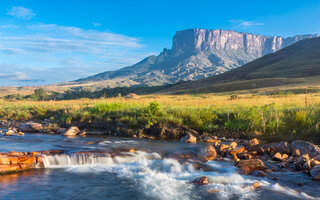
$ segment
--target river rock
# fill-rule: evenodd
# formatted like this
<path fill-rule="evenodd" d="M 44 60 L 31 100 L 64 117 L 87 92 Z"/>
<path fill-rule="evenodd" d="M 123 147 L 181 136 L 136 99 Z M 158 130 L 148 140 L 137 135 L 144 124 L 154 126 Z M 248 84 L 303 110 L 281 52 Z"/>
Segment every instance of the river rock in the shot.
<path fill-rule="evenodd" d="M 252 146 L 260 144 L 259 143 L 258 139 L 256 138 L 252 138 L 254 139 L 249 140 L 249 146 Z"/>
<path fill-rule="evenodd" d="M 314 180 L 320 180 L 320 165 L 318 165 L 314 167 L 310 172 L 311 178 Z"/>
<path fill-rule="evenodd" d="M 312 159 L 310 162 L 312 167 L 318 165 L 320 165 L 320 161 L 316 160 L 317 159 Z"/>
<path fill-rule="evenodd" d="M 201 160 L 206 161 L 215 160 L 217 156 L 217 153 L 215 149 L 212 144 L 203 144 L 200 149 L 199 153 L 198 154 L 198 158 Z"/>
<path fill-rule="evenodd" d="M 272 158 L 272 160 L 280 162 L 281 160 L 282 162 L 282 156 L 278 151 Z"/>
<path fill-rule="evenodd" d="M 237 143 L 235 142 L 231 142 L 228 149 L 230 150 L 234 150 L 237 146 Z"/>
<path fill-rule="evenodd" d="M 258 182 L 256 182 L 252 184 L 252 188 L 254 189 L 259 188 L 261 184 Z"/>
<path fill-rule="evenodd" d="M 197 138 L 191 134 L 188 134 L 180 140 L 183 142 L 188 143 L 196 143 L 197 142 Z"/>
<path fill-rule="evenodd" d="M 26 123 L 24 123 L 19 126 L 19 129 L 23 132 L 33 132 L 31 133 L 37 132 L 41 132 L 43 128 L 42 124 L 38 123 L 30 122 Z"/>
<path fill-rule="evenodd" d="M 300 156 L 295 164 L 296 169 L 297 169 L 299 170 L 304 168 L 302 167 L 306 164 L 305 163 L 310 161 L 309 155 L 308 154 L 304 154 Z"/>
<path fill-rule="evenodd" d="M 247 150 L 252 151 L 257 151 L 259 153 L 266 153 L 266 150 L 270 149 L 274 149 L 275 151 L 280 153 L 283 154 L 283 153 L 290 154 L 291 150 L 290 149 L 290 145 L 286 142 L 278 142 L 280 143 L 276 143 L 260 144 L 252 146 L 248 146 L 247 149 Z"/>
<path fill-rule="evenodd" d="M 194 179 L 192 183 L 202 185 L 207 185 L 209 182 L 208 178 L 205 176 L 197 178 L 195 180 Z"/>
<path fill-rule="evenodd" d="M 301 153 L 299 149 L 293 149 L 292 152 L 292 156 L 299 157 L 301 156 Z"/>
<path fill-rule="evenodd" d="M 16 132 L 12 130 L 8 130 L 4 135 L 5 136 L 9 136 L 15 134 Z"/>
<path fill-rule="evenodd" d="M 265 170 L 266 168 L 266 167 L 263 161 L 259 159 L 251 159 L 249 160 L 240 160 L 237 165 L 238 165 L 239 169 L 240 167 L 243 172 L 243 169 L 245 169 L 249 170 L 249 174 L 250 173 L 255 170 Z"/>
<path fill-rule="evenodd" d="M 62 135 L 65 136 L 73 136 L 77 135 L 80 131 L 78 127 L 74 126 L 71 127 L 65 131 Z"/>
<path fill-rule="evenodd" d="M 320 147 L 317 145 L 313 144 L 309 142 L 298 140 L 296 141 L 292 141 L 290 145 L 291 149 L 297 149 L 299 150 L 301 154 L 309 154 L 311 158 L 312 157 L 315 157 L 319 155 L 320 155 Z"/>

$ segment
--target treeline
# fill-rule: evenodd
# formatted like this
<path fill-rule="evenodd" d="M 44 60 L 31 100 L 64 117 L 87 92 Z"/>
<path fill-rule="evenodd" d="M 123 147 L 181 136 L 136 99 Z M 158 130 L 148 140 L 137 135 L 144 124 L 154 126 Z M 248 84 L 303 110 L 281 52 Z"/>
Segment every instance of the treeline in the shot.
<path fill-rule="evenodd" d="M 171 87 L 175 84 L 168 84 L 161 86 L 153 86 L 147 87 L 149 86 L 139 87 L 126 87 L 106 88 L 99 90 L 93 90 L 89 88 L 74 88 L 61 93 L 51 91 L 47 91 L 42 88 L 35 89 L 33 94 L 24 96 L 19 94 L 11 94 L 3 97 L 4 99 L 9 100 L 36 100 L 40 101 L 57 100 L 68 100 L 86 98 L 94 99 L 101 98 L 105 98 L 118 97 L 125 96 L 131 93 L 134 93 L 140 95 L 154 93 Z M 181 85 L 181 82 L 177 83 Z"/>

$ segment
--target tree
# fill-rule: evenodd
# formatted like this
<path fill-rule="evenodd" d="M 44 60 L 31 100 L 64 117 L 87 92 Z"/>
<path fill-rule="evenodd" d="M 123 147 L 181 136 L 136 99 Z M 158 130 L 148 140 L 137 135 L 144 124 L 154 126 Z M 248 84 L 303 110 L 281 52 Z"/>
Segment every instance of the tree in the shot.
<path fill-rule="evenodd" d="M 34 91 L 34 95 L 36 100 L 41 100 L 41 101 L 49 99 L 48 98 L 48 96 L 46 92 L 43 88 L 38 88 L 40 89 L 35 89 Z"/>

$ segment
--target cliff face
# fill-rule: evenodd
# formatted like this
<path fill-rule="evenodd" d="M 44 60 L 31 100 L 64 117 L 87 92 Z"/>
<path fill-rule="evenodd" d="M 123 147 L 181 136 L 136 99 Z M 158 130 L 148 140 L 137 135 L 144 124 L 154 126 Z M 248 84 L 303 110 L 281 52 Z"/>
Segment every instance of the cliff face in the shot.
<path fill-rule="evenodd" d="M 151 56 L 134 65 L 116 71 L 106 72 L 83 79 L 78 80 L 78 82 L 99 81 L 107 80 L 110 81 L 115 81 L 117 85 L 121 86 L 126 85 L 159 85 L 167 83 L 174 83 L 180 80 L 194 80 L 216 75 L 220 74 L 240 66 L 267 54 L 272 53 L 303 39 L 315 37 L 319 37 L 319 35 L 302 35 L 286 38 L 275 36 L 266 36 L 223 30 L 189 29 L 191 30 L 178 31 L 173 39 L 172 50 L 165 49 L 157 56 Z"/>

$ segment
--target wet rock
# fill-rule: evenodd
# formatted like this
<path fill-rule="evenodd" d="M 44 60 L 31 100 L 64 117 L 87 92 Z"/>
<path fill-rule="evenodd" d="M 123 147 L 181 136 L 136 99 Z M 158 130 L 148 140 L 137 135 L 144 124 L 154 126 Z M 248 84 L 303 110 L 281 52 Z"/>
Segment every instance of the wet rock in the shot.
<path fill-rule="evenodd" d="M 20 171 L 20 169 L 21 169 L 19 165 L 0 165 L 0 174 L 5 173 Z"/>
<path fill-rule="evenodd" d="M 297 186 L 301 186 L 300 187 L 305 185 L 305 183 L 301 182 L 297 184 L 299 185 Z"/>
<path fill-rule="evenodd" d="M 248 160 L 240 160 L 237 164 L 237 166 L 241 168 L 241 171 L 243 167 L 248 168 L 250 172 L 248 173 L 250 173 L 255 170 L 265 170 L 266 168 L 266 167 L 262 160 L 258 159 L 252 159 Z"/>
<path fill-rule="evenodd" d="M 302 169 L 307 172 L 311 169 L 311 163 L 309 159 L 308 161 L 307 161 L 303 164 Z"/>
<path fill-rule="evenodd" d="M 84 130 L 80 132 L 76 135 L 80 136 L 84 136 L 88 133 Z"/>
<path fill-rule="evenodd" d="M 249 167 L 245 166 L 241 167 L 240 168 L 240 169 L 242 173 L 242 174 L 247 175 L 251 173 L 252 171 Z"/>
<path fill-rule="evenodd" d="M 238 153 L 238 157 L 241 159 L 248 160 L 246 159 L 251 159 L 252 157 L 252 155 L 247 152 L 243 152 L 239 154 Z"/>
<path fill-rule="evenodd" d="M 252 138 L 254 139 L 249 140 L 249 146 L 259 145 L 259 140 L 256 138 Z"/>
<path fill-rule="evenodd" d="M 9 136 L 15 134 L 16 132 L 12 130 L 8 130 L 4 135 L 5 136 Z"/>
<path fill-rule="evenodd" d="M 194 179 L 192 183 L 202 185 L 207 185 L 209 182 L 208 178 L 205 176 L 197 178 L 195 180 Z"/>
<path fill-rule="evenodd" d="M 319 155 L 314 158 L 319 161 L 320 161 L 320 155 Z"/>
<path fill-rule="evenodd" d="M 286 154 L 282 154 L 282 159 L 283 161 L 288 159 L 288 155 Z"/>
<path fill-rule="evenodd" d="M 18 132 L 19 137 L 20 136 L 24 136 L 25 134 L 22 132 Z"/>
<path fill-rule="evenodd" d="M 43 128 L 42 124 L 38 123 L 30 122 L 28 123 L 24 123 L 19 126 L 19 130 L 21 130 L 23 132 L 33 132 L 31 133 L 37 132 L 41 132 Z"/>
<path fill-rule="evenodd" d="M 291 149 L 297 149 L 299 150 L 301 154 L 309 154 L 311 158 L 312 157 L 315 157 L 319 155 L 320 155 L 320 147 L 317 145 L 313 144 L 309 142 L 299 140 L 297 141 L 293 141 L 290 145 Z"/>
<path fill-rule="evenodd" d="M 282 162 L 282 156 L 278 151 L 272 158 L 272 160 L 280 162 L 281 160 Z"/>
<path fill-rule="evenodd" d="M 317 159 L 312 159 L 310 162 L 312 167 L 318 165 L 320 165 L 320 161 L 316 160 Z"/>
<path fill-rule="evenodd" d="M 201 160 L 206 161 L 215 160 L 217 156 L 217 153 L 215 149 L 212 144 L 203 144 L 200 149 L 199 153 L 198 154 L 198 158 Z"/>
<path fill-rule="evenodd" d="M 219 150 L 220 152 L 227 151 L 229 147 L 229 145 L 225 144 L 221 144 L 219 148 Z"/>
<path fill-rule="evenodd" d="M 256 182 L 252 184 L 252 188 L 255 189 L 259 188 L 261 185 L 259 182 Z"/>
<path fill-rule="evenodd" d="M 208 138 L 204 140 L 204 141 L 208 143 L 212 143 L 215 147 L 219 146 L 221 144 L 221 140 L 214 139 Z"/>
<path fill-rule="evenodd" d="M 273 170 L 269 169 L 266 169 L 265 172 L 270 174 L 273 173 Z"/>
<path fill-rule="evenodd" d="M 318 165 L 314 167 L 310 172 L 311 178 L 314 180 L 320 180 L 320 165 Z"/>
<path fill-rule="evenodd" d="M 230 144 L 228 149 L 230 150 L 234 150 L 237 146 L 237 143 L 235 142 L 231 142 L 231 144 Z"/>
<path fill-rule="evenodd" d="M 196 143 L 197 142 L 197 138 L 191 134 L 188 134 L 180 140 L 183 142 L 188 143 Z"/>
<path fill-rule="evenodd" d="M 309 155 L 308 154 L 304 154 L 300 156 L 295 164 L 295 168 L 298 170 L 302 170 L 305 163 L 310 161 Z"/>
<path fill-rule="evenodd" d="M 65 136 L 73 136 L 77 135 L 80 131 L 78 127 L 74 126 L 71 127 L 65 131 L 62 135 Z"/>
<path fill-rule="evenodd" d="M 292 156 L 288 158 L 287 162 L 290 163 L 294 163 L 295 162 L 295 158 Z"/>

